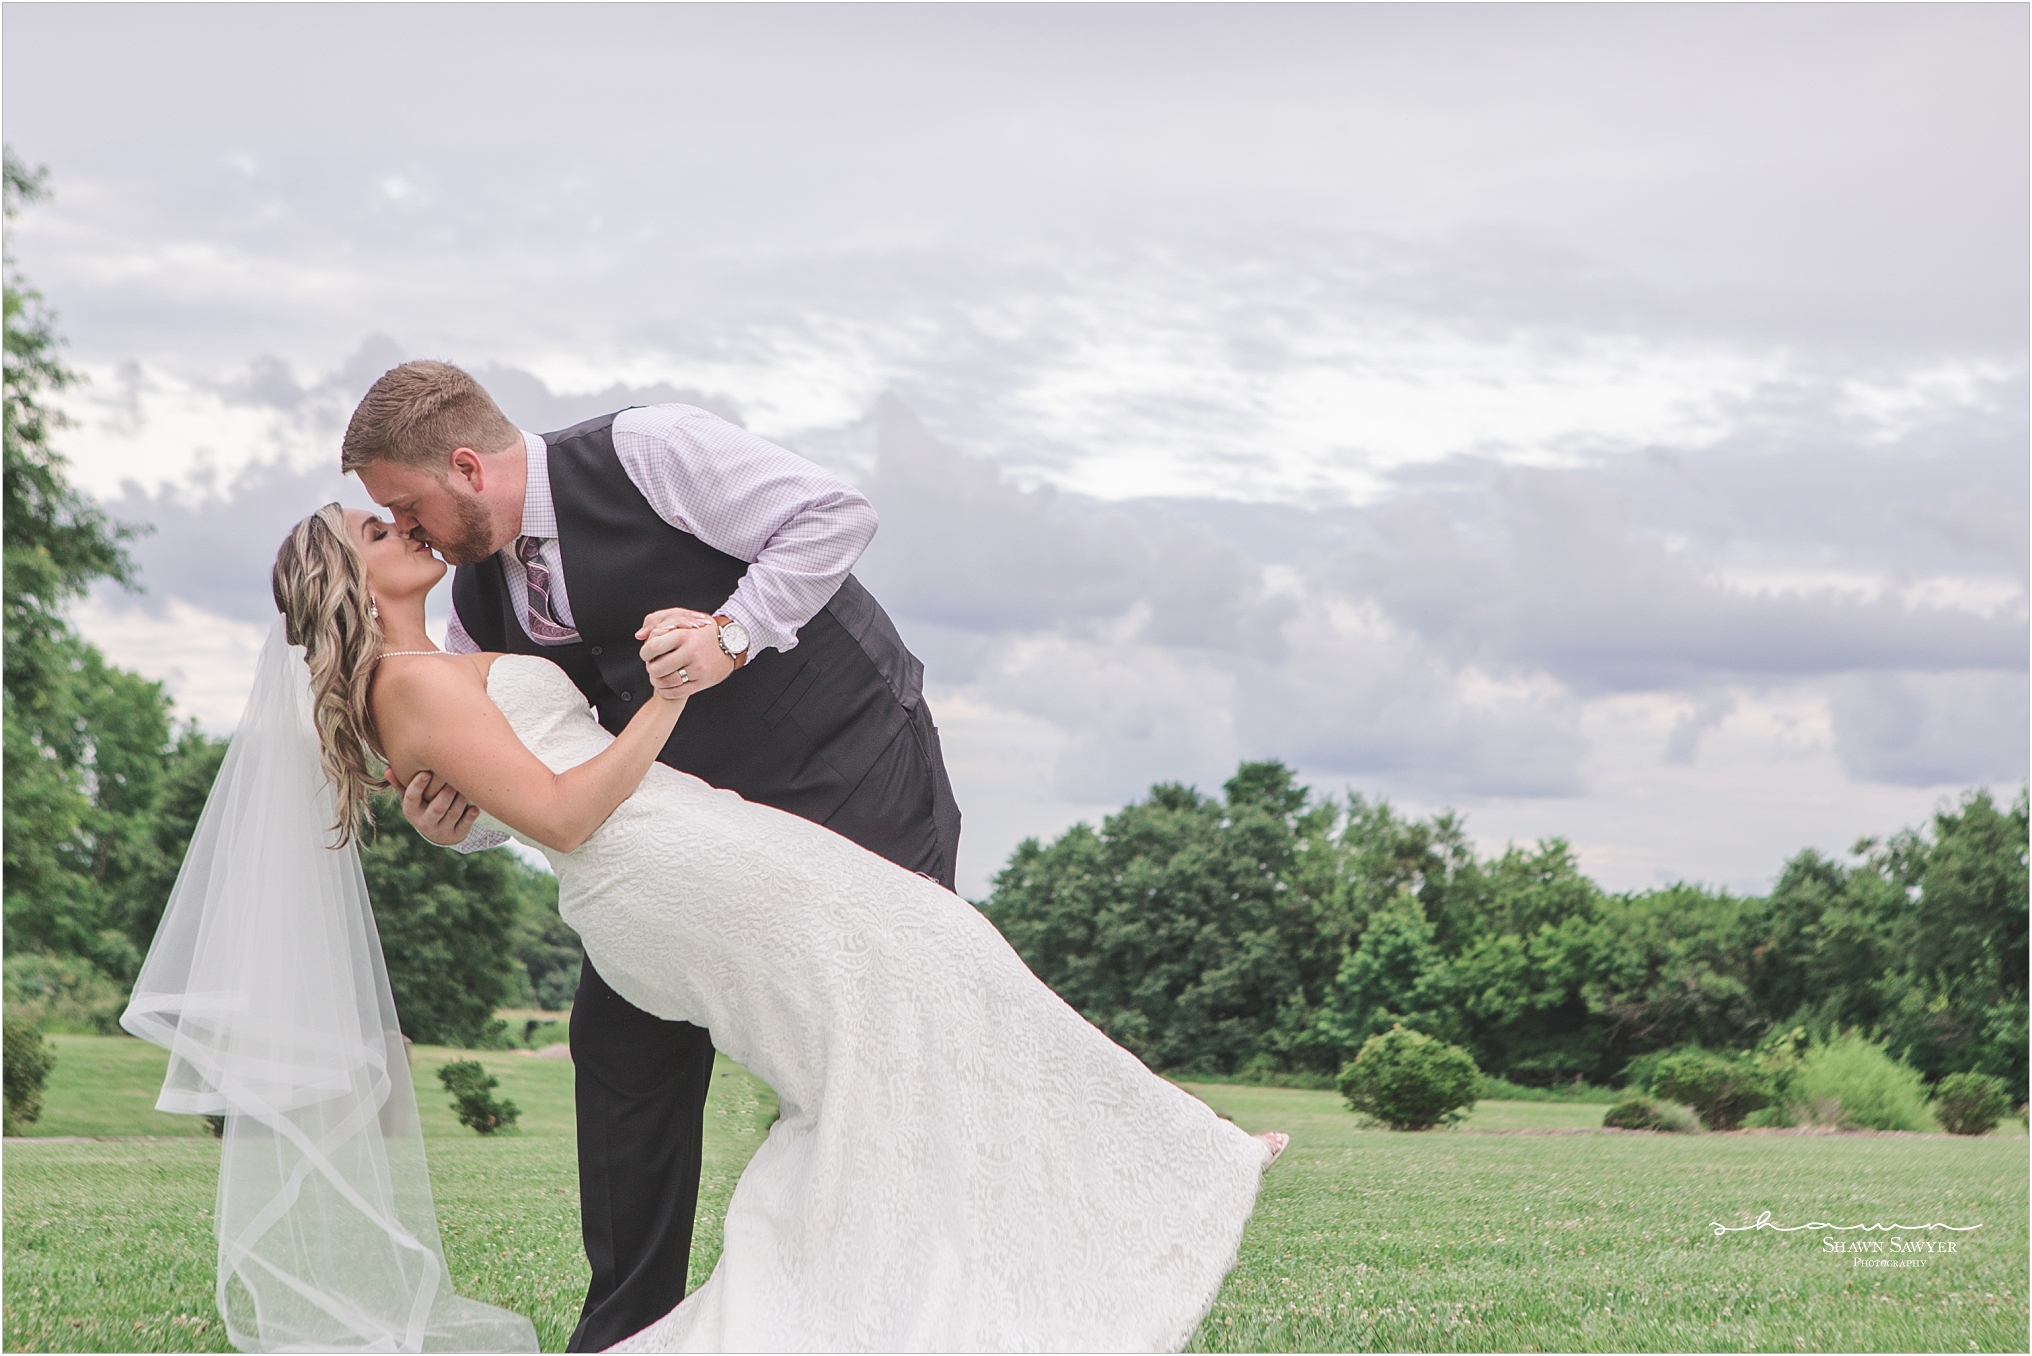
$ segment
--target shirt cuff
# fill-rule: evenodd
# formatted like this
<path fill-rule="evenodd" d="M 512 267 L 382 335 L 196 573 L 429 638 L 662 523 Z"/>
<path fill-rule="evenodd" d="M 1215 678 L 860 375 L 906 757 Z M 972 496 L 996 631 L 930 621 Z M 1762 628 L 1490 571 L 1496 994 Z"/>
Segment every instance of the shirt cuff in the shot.
<path fill-rule="evenodd" d="M 491 849 L 509 842 L 511 835 L 495 830 L 490 830 L 475 826 L 461 842 L 453 846 L 453 850 L 465 854 Z"/>
<path fill-rule="evenodd" d="M 751 661 L 764 650 L 772 648 L 784 652 L 794 649 L 797 643 L 796 634 L 779 635 L 773 629 L 755 620 L 755 614 L 742 599 L 738 591 L 716 610 L 714 614 L 724 616 L 741 624 L 748 634 L 750 643 L 746 660 Z"/>

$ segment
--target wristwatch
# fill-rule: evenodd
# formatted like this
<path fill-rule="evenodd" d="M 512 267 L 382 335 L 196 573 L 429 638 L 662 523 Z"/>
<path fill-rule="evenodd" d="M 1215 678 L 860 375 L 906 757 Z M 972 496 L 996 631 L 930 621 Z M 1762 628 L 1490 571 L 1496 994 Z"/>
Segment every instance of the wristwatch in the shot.
<path fill-rule="evenodd" d="M 718 624 L 717 640 L 720 648 L 739 668 L 745 663 L 749 651 L 750 639 L 745 627 L 740 623 L 724 615 L 716 615 L 714 619 Z"/>

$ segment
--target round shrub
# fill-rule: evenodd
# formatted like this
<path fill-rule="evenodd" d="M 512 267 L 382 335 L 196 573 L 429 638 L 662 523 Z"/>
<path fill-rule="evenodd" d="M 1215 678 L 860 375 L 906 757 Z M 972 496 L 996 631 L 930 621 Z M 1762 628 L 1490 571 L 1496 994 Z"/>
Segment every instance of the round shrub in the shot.
<path fill-rule="evenodd" d="M 1420 1130 L 1457 1121 L 1474 1105 L 1481 1078 L 1480 1070 L 1466 1051 L 1399 1025 L 1366 1041 L 1354 1060 L 1343 1067 L 1336 1081 L 1350 1108 L 1396 1130 Z"/>
<path fill-rule="evenodd" d="M 39 1022 L 10 1012 L 4 1017 L 4 1048 L 0 1048 L 0 1073 L 4 1073 L 4 1134 L 11 1136 L 20 1134 L 25 1126 L 39 1119 L 45 1082 L 57 1059 L 54 1047 L 45 1039 Z"/>
<path fill-rule="evenodd" d="M 1943 1078 L 1936 1089 L 1932 1109 L 1941 1126 L 1951 1135 L 1984 1135 L 1994 1128 L 2012 1108 L 2002 1079 L 1993 1076 L 1971 1072 L 1952 1073 Z"/>
<path fill-rule="evenodd" d="M 1663 1129 L 1663 1122 L 1656 1103 L 1641 1098 L 1627 1100 L 1612 1107 L 1604 1114 L 1603 1123 L 1605 1127 L 1630 1130 L 1653 1131 Z"/>
<path fill-rule="evenodd" d="M 1753 1060 L 1697 1049 L 1680 1052 L 1658 1062 L 1652 1075 L 1649 1089 L 1658 1096 L 1690 1106 L 1709 1130 L 1738 1129 L 1746 1115 L 1767 1105 L 1771 1099 L 1769 1074 Z"/>
<path fill-rule="evenodd" d="M 1604 1115 L 1604 1127 L 1668 1133 L 1692 1133 L 1700 1129 L 1692 1114 L 1682 1107 L 1645 1098 L 1632 1098 L 1610 1108 Z"/>

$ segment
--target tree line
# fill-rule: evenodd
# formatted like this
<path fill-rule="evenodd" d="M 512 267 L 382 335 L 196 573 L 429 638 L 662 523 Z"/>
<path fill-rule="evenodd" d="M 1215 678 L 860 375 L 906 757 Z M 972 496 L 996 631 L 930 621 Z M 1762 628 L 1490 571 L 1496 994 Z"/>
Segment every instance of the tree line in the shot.
<path fill-rule="evenodd" d="M 2027 1098 L 2027 792 L 2001 807 L 1985 789 L 1971 790 L 1923 826 L 1859 842 L 1849 863 L 1807 848 L 1788 861 L 1768 894 L 1753 897 L 1686 883 L 1622 894 L 1601 890 L 1558 838 L 1480 856 L 1454 814 L 1414 818 L 1359 796 L 1317 803 L 1280 762 L 1243 763 L 1220 797 L 1167 783 L 1093 827 L 1081 823 L 1048 844 L 1026 840 L 998 876 L 983 909 L 1038 975 L 1111 1037 L 1160 1070 L 1265 1078 L 1324 1079 L 1374 1036 L 1399 1025 L 1468 1049 L 1483 1072 L 1526 1085 L 1620 1085 L 1661 1053 L 1688 1046 L 1741 1052 L 1808 1034 L 1864 1033 L 1932 1081 L 1957 1071 L 2001 1076 L 2017 1103 Z"/>

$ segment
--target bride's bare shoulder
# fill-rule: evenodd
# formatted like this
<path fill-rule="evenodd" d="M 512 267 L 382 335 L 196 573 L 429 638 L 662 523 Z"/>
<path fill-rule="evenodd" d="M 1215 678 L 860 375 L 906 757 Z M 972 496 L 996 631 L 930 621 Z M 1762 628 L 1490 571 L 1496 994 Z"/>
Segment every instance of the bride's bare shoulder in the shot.
<path fill-rule="evenodd" d="M 443 654 L 387 655 L 377 663 L 369 700 L 377 718 L 400 717 L 421 710 L 438 710 L 449 704 L 465 705 L 475 700 L 486 701 L 486 677 L 497 654 Z"/>

